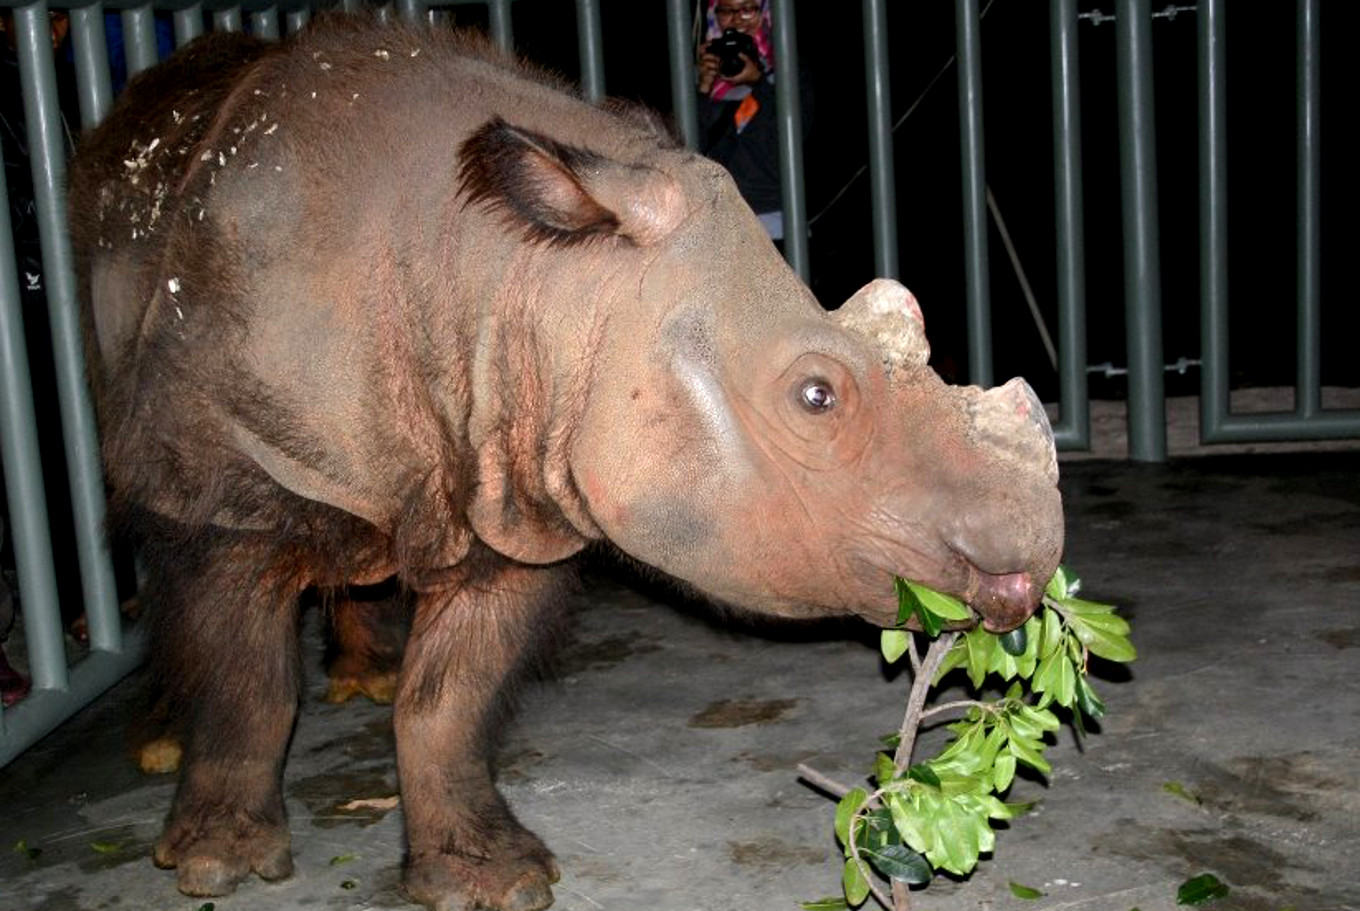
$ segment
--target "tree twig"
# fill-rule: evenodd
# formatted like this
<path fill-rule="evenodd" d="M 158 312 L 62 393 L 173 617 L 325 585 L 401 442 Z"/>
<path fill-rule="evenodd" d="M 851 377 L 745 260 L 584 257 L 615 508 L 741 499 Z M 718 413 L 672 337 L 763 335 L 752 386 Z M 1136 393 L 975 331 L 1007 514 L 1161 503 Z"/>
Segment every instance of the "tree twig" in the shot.
<path fill-rule="evenodd" d="M 893 758 L 898 775 L 909 766 L 926 699 L 934 676 L 957 637 L 958 632 L 944 632 L 931 643 L 921 664 L 914 677 L 907 708 L 899 733 L 899 745 Z"/>
<path fill-rule="evenodd" d="M 985 710 L 989 708 L 988 704 L 975 700 L 959 700 L 931 707 L 922 711 L 921 716 L 922 720 L 943 712 L 963 708 L 977 708 Z"/>

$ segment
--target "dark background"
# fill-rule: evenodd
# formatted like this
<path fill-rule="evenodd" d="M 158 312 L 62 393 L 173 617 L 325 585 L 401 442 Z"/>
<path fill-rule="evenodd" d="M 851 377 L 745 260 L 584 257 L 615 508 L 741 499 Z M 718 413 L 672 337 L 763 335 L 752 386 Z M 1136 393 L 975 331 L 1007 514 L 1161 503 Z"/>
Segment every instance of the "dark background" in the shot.
<path fill-rule="evenodd" d="M 1292 385 L 1295 371 L 1296 276 L 1295 203 L 1295 3 L 1227 4 L 1230 287 L 1233 385 Z M 994 0 L 982 20 L 986 173 L 1051 331 L 1057 333 L 1048 4 L 1034 0 Z M 834 308 L 873 275 L 868 176 L 861 176 L 832 208 L 823 210 L 868 157 L 860 5 L 795 0 L 800 57 L 813 76 L 815 99 L 805 178 L 808 212 L 817 217 L 810 240 L 812 287 L 826 307 Z M 956 69 L 951 67 L 895 133 L 901 280 L 917 294 L 925 311 L 937 369 L 960 382 L 967 377 Z M 1153 19 L 1165 361 L 1199 357 L 1196 13 Z M 1360 368 L 1349 350 L 1349 312 L 1357 300 L 1347 268 L 1355 244 L 1356 144 L 1343 134 L 1356 111 L 1355 12 L 1341 0 L 1322 2 L 1323 382 L 1338 385 L 1360 385 Z M 1089 363 L 1125 364 L 1114 23 L 1080 23 Z M 644 102 L 665 114 L 671 109 L 664 3 L 601 0 L 607 94 Z M 889 3 L 889 42 L 894 120 L 909 108 L 955 52 L 953 0 Z M 1024 374 L 1046 400 L 1057 398 L 1056 380 L 994 225 L 988 238 L 997 379 Z M 520 0 L 513 4 L 515 44 L 522 54 L 575 80 L 579 75 L 574 4 L 558 0 Z M 1167 375 L 1168 394 L 1196 392 L 1198 370 Z M 1092 375 L 1092 393 L 1098 397 L 1122 397 L 1124 380 Z M 454 7 L 459 24 L 485 25 L 475 7 Z M 1113 13 L 1113 2 L 1083 2 L 1079 10 Z"/>

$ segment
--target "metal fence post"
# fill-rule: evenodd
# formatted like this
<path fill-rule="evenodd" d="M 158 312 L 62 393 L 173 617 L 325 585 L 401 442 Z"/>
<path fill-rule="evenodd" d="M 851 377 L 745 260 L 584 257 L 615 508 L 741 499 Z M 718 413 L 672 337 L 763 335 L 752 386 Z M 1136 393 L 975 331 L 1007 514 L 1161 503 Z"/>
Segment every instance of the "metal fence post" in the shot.
<path fill-rule="evenodd" d="M 77 300 L 72 252 L 66 229 L 64 197 L 66 158 L 53 62 L 50 23 L 44 1 L 14 10 L 23 96 L 57 381 L 83 593 L 89 623 L 92 649 L 116 650 L 120 647 L 118 606 L 113 571 L 104 536 L 104 488 L 97 433 L 84 370 L 84 348 Z"/>
<path fill-rule="evenodd" d="M 863 0 L 864 45 L 868 102 L 870 166 L 875 276 L 897 279 L 900 275 L 898 248 L 896 194 L 889 68 L 887 14 L 885 0 Z"/>
<path fill-rule="evenodd" d="M 1299 0 L 1297 14 L 1297 191 L 1298 222 L 1297 235 L 1297 292 L 1298 296 L 1296 414 L 1301 419 L 1313 418 L 1321 409 L 1321 287 L 1320 283 L 1321 255 L 1320 177 L 1321 147 L 1319 134 L 1320 106 L 1320 3 L 1316 0 Z"/>
<path fill-rule="evenodd" d="M 685 146 L 692 151 L 697 150 L 699 146 L 697 108 L 696 103 L 691 14 L 687 0 L 667 0 L 668 40 L 672 104 L 676 123 Z"/>
<path fill-rule="evenodd" d="M 810 276 L 805 195 L 803 173 L 802 123 L 795 12 L 792 0 L 771 0 L 775 50 L 776 96 L 784 233 L 784 254 L 791 267 L 806 283 Z"/>
<path fill-rule="evenodd" d="M 600 17 L 599 0 L 576 0 L 578 40 L 581 74 L 581 86 L 585 100 L 597 105 L 605 96 L 605 83 L 603 53 L 603 41 Z"/>
<path fill-rule="evenodd" d="M 112 103 L 112 95 L 103 7 L 102 3 L 95 3 L 88 6 L 70 9 L 70 20 L 82 127 L 89 130 L 101 121 Z"/>
<path fill-rule="evenodd" d="M 980 20 L 977 0 L 956 0 L 956 41 L 959 119 L 963 174 L 963 206 L 969 377 L 972 383 L 985 387 L 993 386 L 992 339 L 990 316 L 990 295 L 983 123 Z"/>
<path fill-rule="evenodd" d="M 1054 426 L 1055 441 L 1064 449 L 1090 449 L 1090 421 L 1087 371 L 1087 333 L 1080 88 L 1076 0 L 1050 0 L 1051 67 L 1054 150 L 1055 222 L 1057 238 L 1058 352 L 1061 411 L 1059 420 Z"/>
<path fill-rule="evenodd" d="M 1155 127 L 1150 9 L 1147 0 L 1116 0 L 1116 56 L 1118 91 L 1127 355 L 1129 451 L 1132 460 L 1159 462 L 1166 460 L 1166 446 Z"/>
<path fill-rule="evenodd" d="M 150 3 L 140 6 L 122 10 L 121 15 L 127 75 L 129 79 L 138 73 L 155 65 L 158 61 L 158 52 L 153 11 Z"/>
<path fill-rule="evenodd" d="M 513 51 L 514 44 L 511 5 L 511 0 L 488 0 L 490 30 L 493 42 L 498 48 L 507 53 Z"/>
<path fill-rule="evenodd" d="M 181 47 L 204 33 L 203 9 L 200 3 L 194 3 L 180 9 L 175 10 L 173 14 L 173 25 L 176 47 Z"/>

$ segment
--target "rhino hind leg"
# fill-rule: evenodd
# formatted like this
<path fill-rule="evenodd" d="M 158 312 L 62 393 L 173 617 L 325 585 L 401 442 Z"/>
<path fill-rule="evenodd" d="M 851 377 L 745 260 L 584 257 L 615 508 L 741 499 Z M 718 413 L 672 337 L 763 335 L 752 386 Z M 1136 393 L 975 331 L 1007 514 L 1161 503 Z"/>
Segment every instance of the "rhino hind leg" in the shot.
<path fill-rule="evenodd" d="M 179 891 L 192 896 L 220 896 L 231 892 L 252 872 L 271 882 L 292 873 L 289 833 L 281 790 L 281 772 L 298 705 L 300 678 L 297 643 L 297 599 L 301 587 L 294 572 L 276 566 L 277 554 L 267 543 L 236 537 L 150 542 L 144 552 L 148 573 L 148 594 L 154 607 L 152 667 L 159 688 L 178 703 L 173 711 L 183 720 L 185 735 L 183 766 L 173 806 L 152 857 L 159 868 L 176 868 Z"/>
<path fill-rule="evenodd" d="M 403 890 L 413 900 L 438 911 L 484 908 L 496 911 L 536 911 L 553 903 L 551 884 L 560 877 L 555 860 L 540 840 L 517 821 L 492 781 L 489 744 L 505 709 L 504 691 L 536 641 L 542 639 L 547 615 L 543 608 L 561 595 L 566 570 L 511 564 L 507 560 L 452 589 L 418 596 L 394 712 L 400 782 L 409 846 L 403 877 Z"/>
<path fill-rule="evenodd" d="M 330 608 L 331 621 L 327 660 L 328 687 L 325 700 L 332 703 L 342 703 L 357 696 L 365 696 L 377 704 L 389 704 L 394 700 L 405 643 L 409 633 L 412 604 L 409 594 L 398 590 L 394 579 L 380 585 L 348 590 L 337 596 Z"/>

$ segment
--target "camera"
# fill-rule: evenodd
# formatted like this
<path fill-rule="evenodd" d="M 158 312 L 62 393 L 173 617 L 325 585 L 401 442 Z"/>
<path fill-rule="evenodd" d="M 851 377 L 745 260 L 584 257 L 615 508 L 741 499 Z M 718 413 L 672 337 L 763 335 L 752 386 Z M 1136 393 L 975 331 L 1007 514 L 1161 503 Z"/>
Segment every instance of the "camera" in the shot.
<path fill-rule="evenodd" d="M 719 71 L 722 76 L 730 77 L 738 74 L 746 67 L 741 55 L 748 57 L 759 66 L 759 53 L 755 42 L 751 36 L 741 31 L 729 28 L 725 30 L 721 36 L 714 39 L 707 45 L 707 51 L 720 59 Z"/>

